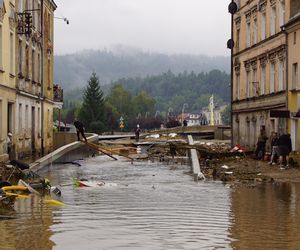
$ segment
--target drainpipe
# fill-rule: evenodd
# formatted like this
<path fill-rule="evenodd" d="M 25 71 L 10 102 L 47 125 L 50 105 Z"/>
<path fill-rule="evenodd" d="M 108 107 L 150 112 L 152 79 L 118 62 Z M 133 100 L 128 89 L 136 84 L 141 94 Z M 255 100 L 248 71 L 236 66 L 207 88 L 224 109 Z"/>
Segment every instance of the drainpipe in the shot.
<path fill-rule="evenodd" d="M 44 4 L 44 0 L 41 0 L 41 11 L 40 9 L 41 17 L 41 58 L 41 100 L 42 98 L 41 105 L 41 152 L 43 156 L 44 154 L 44 100 L 45 102 L 44 93 L 44 23 L 43 12 Z"/>

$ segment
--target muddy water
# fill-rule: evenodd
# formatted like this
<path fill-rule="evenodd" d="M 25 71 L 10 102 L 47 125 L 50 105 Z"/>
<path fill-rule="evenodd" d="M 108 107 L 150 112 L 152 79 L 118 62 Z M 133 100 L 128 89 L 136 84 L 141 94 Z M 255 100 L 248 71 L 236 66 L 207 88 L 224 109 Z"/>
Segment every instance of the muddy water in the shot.
<path fill-rule="evenodd" d="M 186 165 L 166 166 L 150 163 L 136 163 L 132 165 L 125 161 L 114 162 L 104 157 L 95 157 L 81 162 L 82 166 L 78 167 L 71 165 L 56 165 L 44 173 L 51 179 L 53 184 L 61 183 L 66 184 L 72 184 L 72 178 L 85 178 L 97 181 L 105 181 L 107 186 L 94 188 L 76 188 L 66 185 L 61 188 L 63 195 L 60 199 L 68 205 L 61 207 L 54 207 L 41 201 L 38 197 L 32 196 L 26 199 L 18 200 L 15 205 L 15 212 L 1 212 L 0 223 L 0 249 L 149 249 L 153 250 L 162 249 L 300 249 L 300 186 L 295 184 L 274 184 L 262 185 L 256 188 L 250 187 L 231 187 L 218 182 L 210 181 L 195 183 L 187 173 L 189 169 Z M 10 219 L 2 218 L 9 215 Z"/>

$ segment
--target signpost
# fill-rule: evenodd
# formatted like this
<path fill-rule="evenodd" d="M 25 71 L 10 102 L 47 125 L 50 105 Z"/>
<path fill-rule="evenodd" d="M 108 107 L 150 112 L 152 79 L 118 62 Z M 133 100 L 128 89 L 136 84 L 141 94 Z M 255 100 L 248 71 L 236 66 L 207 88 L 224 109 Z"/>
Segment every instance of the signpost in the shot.
<path fill-rule="evenodd" d="M 122 131 L 124 127 L 124 118 L 121 116 L 119 120 L 119 126 L 121 130 Z"/>

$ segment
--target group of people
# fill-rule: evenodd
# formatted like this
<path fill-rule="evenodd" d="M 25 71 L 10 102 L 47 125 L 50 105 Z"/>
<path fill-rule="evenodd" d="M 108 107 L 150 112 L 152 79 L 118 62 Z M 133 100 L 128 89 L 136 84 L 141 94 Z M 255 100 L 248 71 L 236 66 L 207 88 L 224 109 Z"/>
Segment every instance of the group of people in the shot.
<path fill-rule="evenodd" d="M 292 144 L 290 134 L 282 134 L 279 136 L 277 132 L 272 132 L 270 139 L 271 153 L 271 158 L 269 162 L 270 165 L 273 165 L 277 163 L 281 165 L 284 165 L 288 166 L 289 159 L 289 155 L 292 150 Z M 256 159 L 264 159 L 266 144 L 268 138 L 262 130 L 261 133 L 258 139 L 258 140 L 255 153 Z"/>
<path fill-rule="evenodd" d="M 77 134 L 77 138 L 79 142 L 80 140 L 80 134 L 81 134 L 85 141 L 86 143 L 87 141 L 87 139 L 84 132 L 85 131 L 83 123 L 81 122 L 76 118 L 75 117 L 74 125 L 76 129 Z M 141 132 L 140 127 L 138 123 L 135 129 L 135 139 L 137 143 L 139 140 L 140 134 L 140 130 Z"/>

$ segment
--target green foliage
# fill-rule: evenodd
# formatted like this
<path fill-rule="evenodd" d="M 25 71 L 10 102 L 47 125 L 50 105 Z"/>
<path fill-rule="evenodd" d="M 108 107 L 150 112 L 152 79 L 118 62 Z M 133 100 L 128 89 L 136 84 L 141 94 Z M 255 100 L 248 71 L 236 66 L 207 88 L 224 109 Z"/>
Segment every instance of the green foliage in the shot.
<path fill-rule="evenodd" d="M 139 114 L 145 114 L 145 116 L 148 114 L 153 116 L 155 111 L 155 100 L 144 91 L 142 91 L 137 94 L 139 95 L 134 96 L 132 100 L 133 106 L 133 112 L 131 115 L 131 116 L 135 116 Z"/>
<path fill-rule="evenodd" d="M 155 110 L 165 111 L 171 107 L 175 113 L 180 113 L 182 109 L 183 104 L 187 103 L 189 107 L 188 111 L 198 111 L 204 107 L 207 107 L 209 102 L 209 98 L 213 93 L 218 104 L 228 103 L 230 100 L 230 89 L 229 85 L 230 79 L 229 75 L 218 70 L 214 70 L 208 73 L 195 74 L 193 71 L 189 73 L 186 72 L 175 75 L 169 70 L 168 72 L 155 76 L 149 76 L 145 78 L 135 78 L 121 79 L 117 82 L 119 87 L 120 84 L 128 91 L 133 94 L 138 93 L 143 90 L 150 96 L 154 97 L 156 104 Z"/>
<path fill-rule="evenodd" d="M 222 118 L 225 126 L 226 125 L 230 125 L 231 123 L 231 107 L 229 104 L 222 113 Z"/>
<path fill-rule="evenodd" d="M 104 122 L 100 121 L 94 121 L 90 123 L 89 126 L 89 131 L 91 131 L 95 133 L 100 134 L 104 131 L 106 130 L 106 124 Z"/>
<path fill-rule="evenodd" d="M 132 109 L 132 96 L 129 92 L 125 90 L 123 86 L 119 85 L 114 85 L 116 86 L 113 86 L 110 93 L 107 97 L 107 101 L 111 107 L 114 107 L 115 112 L 116 110 L 116 115 L 120 117 L 121 116 L 129 116 L 130 113 Z"/>
<path fill-rule="evenodd" d="M 84 89 L 83 101 L 82 106 L 79 112 L 79 119 L 84 123 L 86 127 L 89 132 L 98 132 L 104 127 L 102 126 L 98 129 L 100 130 L 97 129 L 95 124 L 99 124 L 100 121 L 103 121 L 104 115 L 104 102 L 103 93 L 100 87 L 99 80 L 95 73 L 92 73 L 92 74 L 88 82 L 88 84 L 85 90 Z"/>

